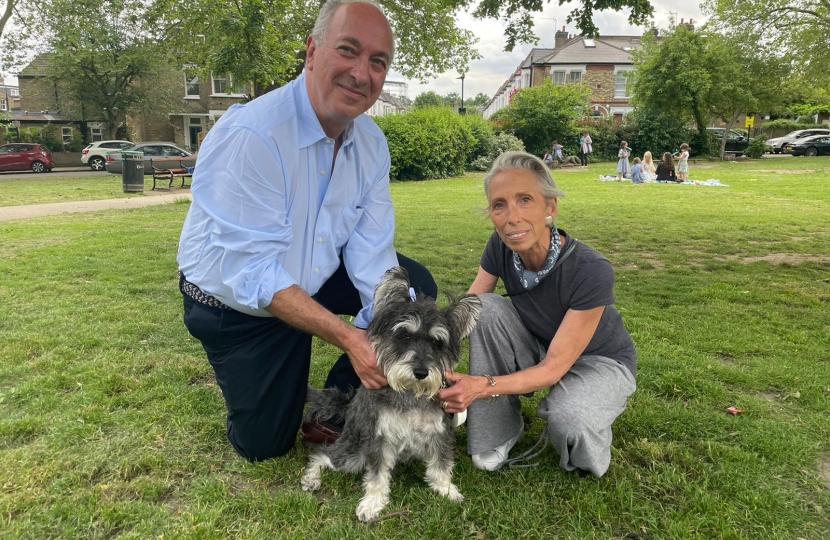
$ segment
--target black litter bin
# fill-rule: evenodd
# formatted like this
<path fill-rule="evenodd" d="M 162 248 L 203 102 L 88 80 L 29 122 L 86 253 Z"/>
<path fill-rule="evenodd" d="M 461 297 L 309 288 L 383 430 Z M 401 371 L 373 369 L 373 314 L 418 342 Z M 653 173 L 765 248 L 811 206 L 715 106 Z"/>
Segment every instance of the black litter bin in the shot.
<path fill-rule="evenodd" d="M 144 167 L 143 160 L 144 154 L 140 151 L 129 151 L 125 150 L 121 152 L 123 166 L 122 169 L 122 176 L 123 192 L 127 193 L 132 192 L 144 192 Z"/>

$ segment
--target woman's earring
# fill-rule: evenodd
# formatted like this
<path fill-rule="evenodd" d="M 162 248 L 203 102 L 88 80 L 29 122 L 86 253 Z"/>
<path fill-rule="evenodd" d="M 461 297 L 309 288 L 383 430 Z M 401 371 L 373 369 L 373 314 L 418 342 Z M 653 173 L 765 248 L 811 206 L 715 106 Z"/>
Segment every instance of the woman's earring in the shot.
<path fill-rule="evenodd" d="M 554 226 L 554 221 L 552 216 L 548 215 L 545 219 L 545 225 L 549 228 L 553 228 Z"/>

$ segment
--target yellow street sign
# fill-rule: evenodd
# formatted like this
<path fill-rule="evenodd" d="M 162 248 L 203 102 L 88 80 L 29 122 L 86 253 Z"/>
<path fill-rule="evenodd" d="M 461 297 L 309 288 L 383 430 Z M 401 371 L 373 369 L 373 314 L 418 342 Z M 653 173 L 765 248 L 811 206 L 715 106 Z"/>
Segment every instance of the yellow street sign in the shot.
<path fill-rule="evenodd" d="M 746 115 L 745 126 L 745 128 L 752 128 L 754 125 L 754 115 Z"/>

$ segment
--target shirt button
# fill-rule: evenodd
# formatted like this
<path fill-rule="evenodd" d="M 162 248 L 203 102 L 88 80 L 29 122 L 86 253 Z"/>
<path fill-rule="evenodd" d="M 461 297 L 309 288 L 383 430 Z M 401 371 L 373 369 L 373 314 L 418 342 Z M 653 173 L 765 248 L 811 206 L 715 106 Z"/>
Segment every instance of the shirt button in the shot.
<path fill-rule="evenodd" d="M 318 243 L 322 243 L 323 242 L 323 238 L 322 237 L 318 237 L 317 241 Z"/>
<path fill-rule="evenodd" d="M 320 170 L 320 175 L 325 175 L 326 173 L 327 172 L 323 169 Z"/>
<path fill-rule="evenodd" d="M 319 268 L 315 268 L 314 273 L 317 274 L 319 273 Z"/>
<path fill-rule="evenodd" d="M 325 142 L 330 145 L 333 144 L 333 140 L 329 138 L 327 138 Z"/>

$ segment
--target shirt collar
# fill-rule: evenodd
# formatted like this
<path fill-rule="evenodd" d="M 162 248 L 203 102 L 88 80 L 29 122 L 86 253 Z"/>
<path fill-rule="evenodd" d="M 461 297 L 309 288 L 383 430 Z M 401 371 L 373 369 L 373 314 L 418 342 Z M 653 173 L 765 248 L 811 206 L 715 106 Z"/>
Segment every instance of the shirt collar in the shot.
<path fill-rule="evenodd" d="M 311 104 L 305 81 L 305 70 L 299 77 L 293 81 L 293 88 L 294 98 L 299 114 L 299 131 L 298 136 L 299 148 L 305 148 L 314 144 L 322 140 L 328 139 Z M 343 149 L 351 147 L 354 135 L 354 121 L 351 121 L 343 133 L 343 141 L 341 147 Z"/>

